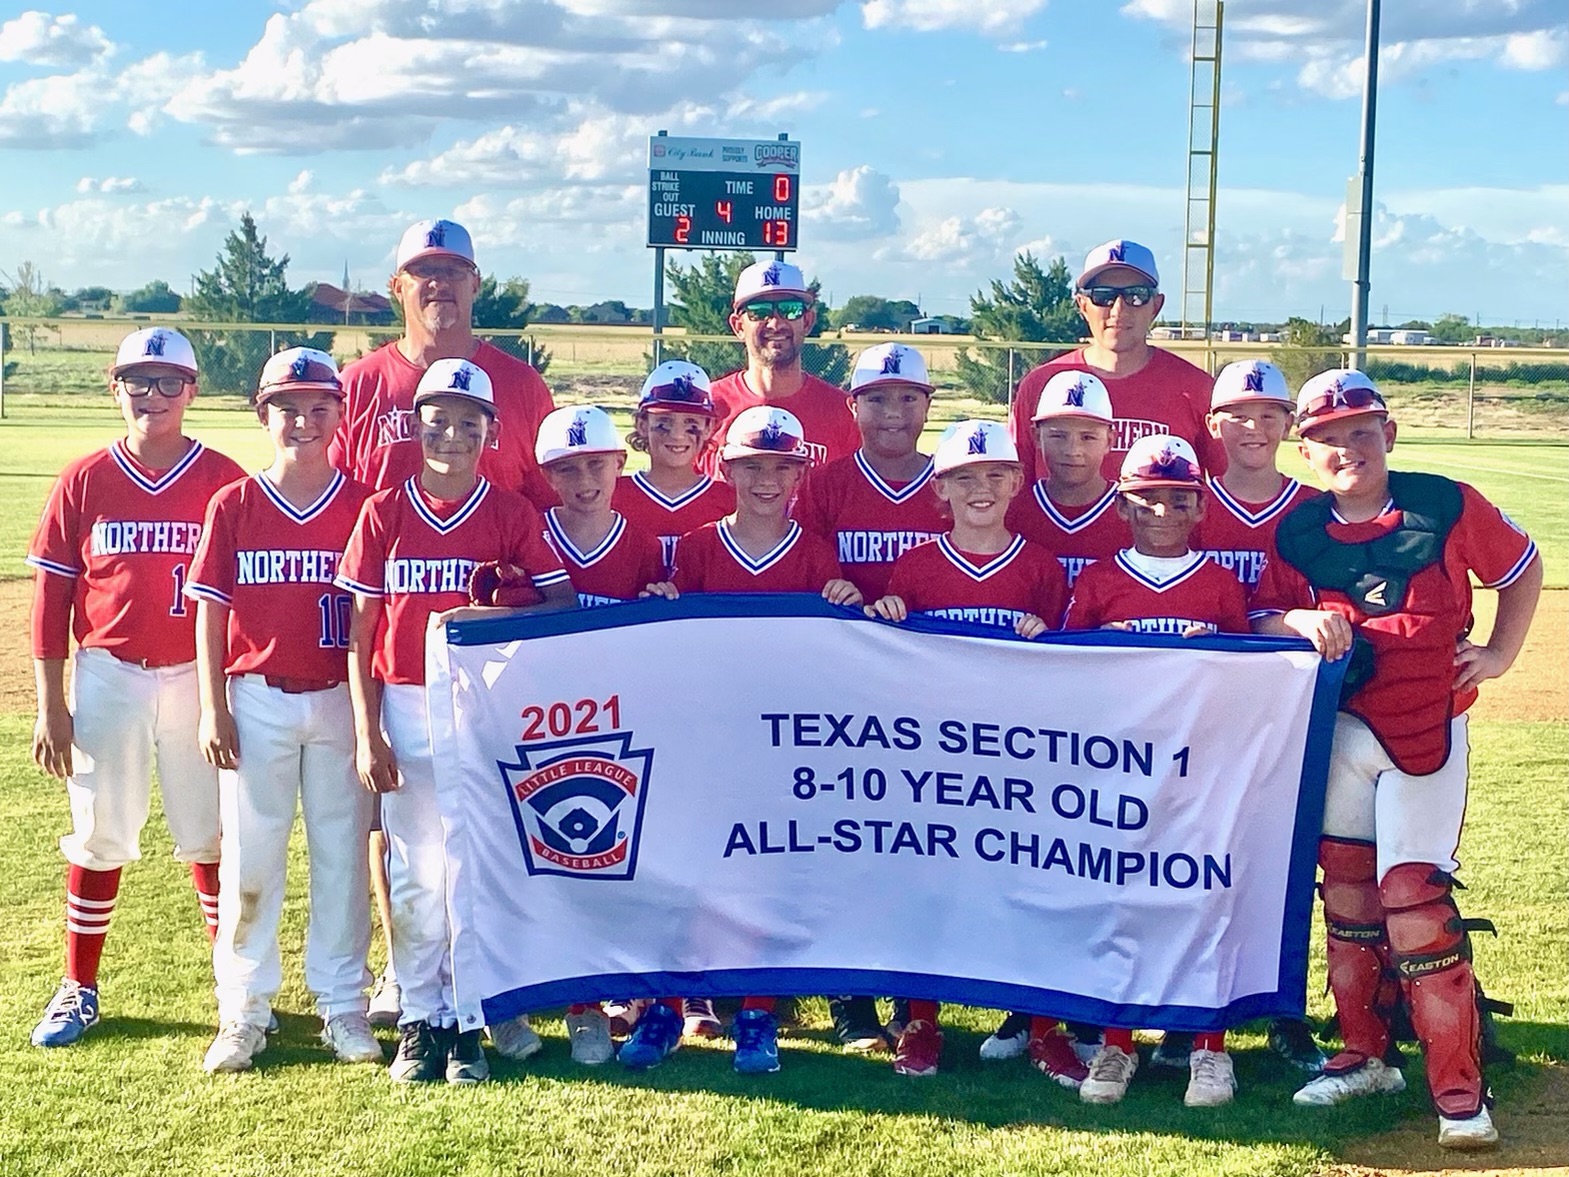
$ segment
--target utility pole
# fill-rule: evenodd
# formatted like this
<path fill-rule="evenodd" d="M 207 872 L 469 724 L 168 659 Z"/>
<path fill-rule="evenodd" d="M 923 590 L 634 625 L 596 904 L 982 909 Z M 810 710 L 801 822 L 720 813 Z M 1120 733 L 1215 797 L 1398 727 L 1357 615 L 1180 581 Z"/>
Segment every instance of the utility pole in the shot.
<path fill-rule="evenodd" d="M 1367 303 L 1370 286 L 1369 281 L 1377 83 L 1380 0 L 1368 0 L 1366 35 L 1364 89 L 1358 178 L 1360 182 L 1356 222 L 1358 232 L 1355 275 L 1352 300 L 1352 346 L 1351 367 L 1360 370 L 1366 365 Z M 1353 212 L 1347 203 L 1347 229 L 1349 234 Z"/>

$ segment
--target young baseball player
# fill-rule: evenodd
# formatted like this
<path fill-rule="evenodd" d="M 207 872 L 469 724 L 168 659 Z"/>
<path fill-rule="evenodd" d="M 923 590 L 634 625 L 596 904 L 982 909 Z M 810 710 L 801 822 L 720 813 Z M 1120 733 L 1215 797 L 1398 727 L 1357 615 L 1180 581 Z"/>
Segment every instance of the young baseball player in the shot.
<path fill-rule="evenodd" d="M 420 380 L 414 400 L 425 466 L 417 476 L 368 498 L 347 544 L 336 583 L 355 594 L 349 642 L 349 673 L 354 712 L 357 774 L 366 788 L 382 796 L 394 920 L 392 945 L 401 992 L 400 1043 L 390 1071 L 395 1081 L 482 1082 L 489 1074 L 478 1030 L 458 1032 L 448 950 L 444 854 L 424 694 L 426 624 L 433 614 L 470 604 L 470 574 L 489 561 L 504 565 L 509 592 L 525 592 L 545 608 L 575 608 L 578 601 L 560 561 L 543 539 L 540 517 L 528 501 L 477 476 L 478 461 L 498 429 L 492 387 L 486 372 L 466 360 L 436 360 Z M 523 1018 L 490 1029 L 497 1050 L 508 1057 L 526 1057 L 539 1049 L 539 1039 Z"/>
<path fill-rule="evenodd" d="M 643 382 L 628 445 L 649 455 L 649 469 L 619 478 L 611 505 L 631 522 L 660 537 L 666 573 L 674 566 L 675 545 L 681 535 L 731 514 L 736 503 L 733 487 L 699 472 L 697 463 L 712 436 L 717 418 L 709 377 L 701 367 L 684 360 L 671 360 L 657 366 Z"/>
<path fill-rule="evenodd" d="M 148 815 L 154 761 L 177 860 L 188 863 L 210 936 L 217 925 L 219 822 L 216 773 L 197 749 L 198 705 L 194 611 L 182 593 L 208 501 L 220 487 L 244 475 L 235 463 L 182 434 L 184 412 L 197 393 L 197 364 L 191 344 L 176 331 L 154 326 L 133 332 L 119 344 L 109 383 L 126 425 L 126 437 L 65 467 L 51 491 L 26 559 L 35 572 L 32 636 L 38 711 L 32 743 L 33 758 L 44 771 L 66 781 L 73 829 L 59 844 L 68 863 L 65 976 L 30 1039 L 43 1047 L 73 1044 L 100 1019 L 98 968 L 124 865 L 139 858 L 139 835 Z M 77 646 L 67 700 L 65 663 L 73 637 Z"/>
<path fill-rule="evenodd" d="M 347 671 L 350 596 L 332 589 L 339 560 L 369 490 L 332 469 L 326 450 L 342 419 L 343 391 L 332 357 L 311 348 L 291 348 L 266 362 L 253 399 L 258 417 L 273 442 L 276 458 L 267 470 L 223 488 L 212 500 L 185 592 L 196 604 L 201 710 L 201 753 L 218 769 L 222 840 L 219 926 L 213 961 L 220 1029 L 203 1062 L 207 1072 L 243 1072 L 265 1046 L 265 1032 L 282 978 L 278 933 L 296 799 L 303 811 L 310 870 L 310 913 L 304 971 L 323 1023 L 322 1039 L 343 1062 L 381 1062 L 383 1055 L 367 1021 L 368 863 L 359 848 L 368 832 L 372 799 L 357 781 Z"/>
<path fill-rule="evenodd" d="M 1480 1057 L 1478 1000 L 1467 929 L 1451 895 L 1467 795 L 1467 715 L 1479 684 L 1508 670 L 1525 641 L 1543 581 L 1542 563 L 1532 539 L 1472 487 L 1442 477 L 1388 469 L 1397 429 L 1375 384 L 1358 372 L 1323 372 L 1304 384 L 1295 406 L 1302 454 L 1330 494 L 1307 500 L 1282 519 L 1274 536 L 1278 558 L 1266 568 L 1253 604 L 1259 632 L 1305 636 L 1326 657 L 1352 656 L 1333 739 L 1320 850 L 1329 978 L 1345 1046 L 1294 1098 L 1299 1105 L 1324 1106 L 1405 1088 L 1401 1070 L 1385 1063 L 1396 984 L 1403 993 L 1425 1058 L 1428 1087 L 1439 1118 L 1439 1145 L 1454 1149 L 1488 1148 L 1498 1140 Z M 1498 593 L 1496 620 L 1485 644 L 1471 641 L 1471 575 Z"/>
<path fill-rule="evenodd" d="M 661 586 L 666 592 L 813 592 L 838 605 L 859 605 L 859 593 L 843 575 L 829 545 L 789 518 L 790 503 L 810 461 L 800 423 L 789 411 L 763 406 L 742 410 L 730 425 L 719 457 L 724 477 L 736 490 L 735 512 L 680 538 L 672 585 Z M 746 997 L 734 1022 L 734 1070 L 745 1075 L 779 1071 L 774 997 Z M 654 1067 L 679 1046 L 683 1028 L 681 1000 L 667 997 L 644 1010 L 618 1058 L 633 1070 Z"/>
<path fill-rule="evenodd" d="M 934 541 L 911 549 L 897 560 L 888 581 L 887 593 L 866 609 L 868 615 L 898 622 L 915 613 L 1000 627 L 1030 639 L 1058 625 L 1067 593 L 1063 569 L 1049 553 L 1008 530 L 1005 521 L 1009 505 L 1023 483 L 1016 450 L 1004 425 L 966 420 L 949 427 L 942 436 L 933 459 L 936 493 L 952 515 L 951 527 Z M 938 1025 L 939 1002 L 910 998 L 896 1015 L 895 1072 L 918 1077 L 936 1074 L 944 1041 Z"/>
<path fill-rule="evenodd" d="M 1191 637 L 1212 633 L 1249 633 L 1244 590 L 1233 575 L 1190 547 L 1192 533 L 1205 514 L 1203 474 L 1190 444 L 1166 434 L 1136 440 L 1124 460 L 1118 484 L 1117 510 L 1130 527 L 1134 544 L 1110 560 L 1096 562 L 1081 572 L 1067 611 L 1064 630 L 1103 628 Z M 1116 1103 L 1123 1098 L 1139 1061 L 1130 1028 L 1108 1028 L 1079 1088 L 1081 1100 L 1092 1103 Z M 1197 1033 L 1189 1061 L 1190 1077 L 1184 1101 L 1187 1106 L 1217 1106 L 1231 1101 L 1235 1090 L 1234 1070 L 1224 1042 L 1224 1031 Z"/>

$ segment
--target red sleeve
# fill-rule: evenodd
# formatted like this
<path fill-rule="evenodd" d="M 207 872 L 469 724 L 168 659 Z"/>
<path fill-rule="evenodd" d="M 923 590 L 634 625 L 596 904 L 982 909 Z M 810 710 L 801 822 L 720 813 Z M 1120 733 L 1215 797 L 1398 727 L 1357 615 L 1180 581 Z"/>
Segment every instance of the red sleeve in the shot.
<path fill-rule="evenodd" d="M 826 540 L 830 537 L 832 526 L 820 489 L 823 480 L 809 471 L 802 484 L 792 510 L 792 516 L 807 533 L 821 537 Z"/>
<path fill-rule="evenodd" d="M 378 496 L 364 503 L 346 547 L 335 583 L 357 594 L 376 597 L 383 596 L 385 587 L 385 536 L 378 506 L 388 501 Z"/>
<path fill-rule="evenodd" d="M 647 584 L 659 582 L 665 579 L 662 546 L 658 538 L 650 534 L 644 532 L 640 533 L 641 549 L 637 571 L 638 582 L 635 587 L 638 592 L 643 591 Z"/>
<path fill-rule="evenodd" d="M 1025 477 L 1026 490 L 1032 486 L 1037 477 L 1037 447 L 1033 422 L 1034 409 L 1047 378 L 1044 371 L 1045 365 L 1040 365 L 1028 372 L 1020 382 L 1014 394 L 1009 415 L 1013 435 Z"/>
<path fill-rule="evenodd" d="M 919 601 L 919 587 L 915 573 L 915 565 L 911 558 L 916 549 L 912 549 L 894 561 L 884 595 L 900 597 L 909 612 L 921 612 Z"/>
<path fill-rule="evenodd" d="M 680 593 L 704 591 L 705 575 L 703 548 L 698 532 L 690 532 L 680 537 L 675 550 L 675 565 L 672 571 L 671 579 Z"/>
<path fill-rule="evenodd" d="M 558 554 L 545 538 L 543 522 L 538 512 L 524 499 L 517 517 L 510 545 L 504 559 L 523 568 L 539 588 L 570 579 Z"/>
<path fill-rule="evenodd" d="M 69 579 L 81 574 L 82 554 L 79 530 L 80 506 L 77 498 L 81 484 L 72 470 L 62 474 L 52 488 L 29 547 L 28 563 L 38 569 Z"/>
<path fill-rule="evenodd" d="M 1251 632 L 1248 616 L 1246 592 L 1238 579 L 1228 573 L 1220 589 L 1219 611 L 1220 615 L 1218 626 L 1219 632 L 1234 634 L 1247 634 Z"/>
<path fill-rule="evenodd" d="M 1036 602 L 1035 613 L 1053 630 L 1061 627 L 1067 602 L 1068 592 L 1065 572 L 1060 562 L 1042 549 L 1041 553 L 1039 581 L 1036 588 Z"/>
<path fill-rule="evenodd" d="M 812 537 L 815 541 L 813 547 L 813 579 L 819 592 L 829 581 L 844 578 L 842 568 L 831 546 L 825 541 Z"/>
<path fill-rule="evenodd" d="M 1468 484 L 1460 483 L 1463 505 L 1459 523 L 1454 533 L 1459 542 L 1458 552 L 1468 569 L 1474 572 L 1484 587 L 1495 589 L 1507 587 L 1517 579 L 1537 556 L 1536 546 L 1529 536 L 1504 513 Z"/>
<path fill-rule="evenodd" d="M 1247 602 L 1248 615 L 1255 617 L 1271 613 L 1284 613 L 1294 609 L 1311 609 L 1316 607 L 1316 601 L 1310 585 L 1302 575 L 1282 560 L 1272 559 L 1266 561 L 1259 580 Z"/>
<path fill-rule="evenodd" d="M 224 508 L 235 500 L 229 496 L 220 496 L 209 503 L 200 539 L 190 567 L 185 594 L 199 598 L 204 594 L 192 590 L 207 589 L 227 602 L 232 598 L 235 572 L 235 547 L 231 511 Z"/>
<path fill-rule="evenodd" d="M 68 657 L 72 614 L 76 588 L 75 580 L 39 569 L 35 572 L 31 628 L 32 656 L 41 660 L 62 660 Z"/>
<path fill-rule="evenodd" d="M 1096 600 L 1097 594 L 1094 586 L 1098 577 L 1091 574 L 1096 566 L 1092 564 L 1085 567 L 1076 581 L 1073 594 L 1068 603 L 1062 626 L 1064 631 L 1079 631 L 1099 628 L 1102 614 Z"/>

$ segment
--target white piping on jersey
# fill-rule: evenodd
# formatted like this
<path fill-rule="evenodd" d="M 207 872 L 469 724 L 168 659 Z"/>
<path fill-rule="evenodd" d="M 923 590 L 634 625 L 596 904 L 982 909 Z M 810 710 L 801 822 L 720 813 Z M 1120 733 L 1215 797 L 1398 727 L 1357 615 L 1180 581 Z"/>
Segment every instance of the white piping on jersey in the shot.
<path fill-rule="evenodd" d="M 200 600 L 205 600 L 227 606 L 232 606 L 233 600 L 232 596 L 214 587 L 195 582 L 188 582 L 183 589 L 183 595 L 189 598 Z"/>
<path fill-rule="evenodd" d="M 785 536 L 778 544 L 761 558 L 755 560 L 731 537 L 727 521 L 721 520 L 717 529 L 723 545 L 737 563 L 754 576 L 762 574 L 783 559 L 796 544 L 802 533 L 800 525 L 792 520 Z"/>
<path fill-rule="evenodd" d="M 302 525 L 310 522 L 327 508 L 347 479 L 341 471 L 335 471 L 333 479 L 315 501 L 302 510 L 294 507 L 263 471 L 253 476 L 266 496 L 281 513 L 294 522 Z"/>
<path fill-rule="evenodd" d="M 1493 590 L 1507 588 L 1519 578 L 1538 554 L 1537 544 L 1530 540 L 1525 551 L 1507 573 L 1499 579 L 1491 582 L 1484 583 L 1482 587 Z"/>
<path fill-rule="evenodd" d="M 1136 549 L 1123 549 L 1114 557 L 1115 561 L 1127 574 L 1156 592 L 1164 592 L 1192 577 L 1209 559 L 1208 553 L 1189 551 L 1184 557 L 1151 557 L 1138 553 Z M 1142 568 L 1139 564 L 1148 564 L 1152 570 L 1161 566 L 1153 563 L 1158 560 L 1175 568 L 1174 574 L 1163 580 L 1158 580 Z"/>
<path fill-rule="evenodd" d="M 935 542 L 943 556 L 955 567 L 977 582 L 984 581 L 1010 564 L 1024 548 L 1025 540 L 1021 535 L 1015 535 L 1009 546 L 980 567 L 975 566 L 953 545 L 946 534 L 938 537 Z"/>
<path fill-rule="evenodd" d="M 1297 480 L 1287 478 L 1283 488 L 1275 498 L 1256 512 L 1250 511 L 1244 503 L 1229 493 L 1218 479 L 1210 479 L 1207 485 L 1218 501 L 1239 520 L 1251 528 L 1258 528 L 1286 510 L 1300 485 Z"/>
<path fill-rule="evenodd" d="M 1338 505 L 1331 505 L 1331 513 L 1333 521 L 1348 526 L 1360 526 L 1347 519 L 1338 511 Z M 1380 509 L 1374 519 L 1365 520 L 1364 523 L 1373 521 L 1391 512 L 1396 508 L 1392 495 Z"/>
<path fill-rule="evenodd" d="M 919 475 L 900 489 L 896 490 L 886 482 L 865 458 L 863 450 L 857 450 L 854 456 L 854 461 L 865 478 L 877 492 L 894 504 L 901 504 L 907 501 L 929 483 L 933 476 L 934 468 L 933 460 L 928 458 L 925 466 Z"/>
<path fill-rule="evenodd" d="M 633 484 L 659 506 L 670 512 L 675 512 L 706 492 L 713 484 L 713 478 L 702 476 L 695 484 L 673 498 L 668 497 L 647 479 L 645 472 L 639 471 L 630 476 Z"/>
<path fill-rule="evenodd" d="M 1038 479 L 1033 488 L 1034 496 L 1038 505 L 1051 521 L 1066 534 L 1074 534 L 1093 524 L 1114 504 L 1117 492 L 1115 485 L 1109 485 L 1104 495 L 1083 514 L 1073 521 L 1063 515 L 1046 493 L 1044 483 Z"/>
<path fill-rule="evenodd" d="M 111 457 L 126 476 L 148 494 L 158 495 L 175 483 L 184 472 L 189 469 L 204 451 L 202 443 L 193 441 L 189 450 L 177 463 L 157 479 L 149 479 L 138 467 L 124 446 L 123 440 L 117 440 L 108 447 Z"/>
<path fill-rule="evenodd" d="M 27 566 L 71 579 L 77 579 L 81 574 L 82 570 L 76 567 L 59 564 L 40 557 L 30 555 L 24 558 L 24 562 Z"/>
<path fill-rule="evenodd" d="M 558 508 L 552 507 L 545 512 L 545 522 L 552 542 L 559 552 L 569 558 L 580 568 L 586 568 L 600 561 L 616 546 L 626 529 L 626 521 L 622 515 L 613 512 L 613 523 L 606 536 L 587 554 L 578 549 L 557 520 L 556 515 Z"/>
<path fill-rule="evenodd" d="M 426 504 L 418 485 L 418 479 L 415 475 L 406 482 L 405 487 L 416 513 L 438 534 L 446 535 L 455 530 L 470 517 L 489 493 L 490 485 L 487 480 L 480 478 L 470 495 L 449 520 L 443 520 L 434 514 Z"/>

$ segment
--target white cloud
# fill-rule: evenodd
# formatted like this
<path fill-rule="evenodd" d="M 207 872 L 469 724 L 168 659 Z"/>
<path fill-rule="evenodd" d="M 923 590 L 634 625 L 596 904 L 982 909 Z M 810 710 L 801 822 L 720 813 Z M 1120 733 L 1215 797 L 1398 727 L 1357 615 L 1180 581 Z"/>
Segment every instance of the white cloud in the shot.
<path fill-rule="evenodd" d="M 1011 42 L 999 44 L 997 47 L 1000 51 L 1014 53 L 1027 53 L 1045 50 L 1048 46 L 1048 40 L 1040 40 Z"/>
<path fill-rule="evenodd" d="M 905 28 L 921 32 L 930 32 L 954 29 L 970 30 L 987 35 L 1003 35 L 1014 32 L 1029 18 L 1046 7 L 1047 0 L 866 0 L 862 5 L 862 20 L 866 28 Z"/>
<path fill-rule="evenodd" d="M 840 171 L 833 182 L 827 185 L 807 185 L 802 194 L 802 217 L 815 235 L 830 241 L 855 241 L 890 236 L 901 227 L 898 214 L 899 190 L 887 175 L 863 165 L 852 169 Z"/>
<path fill-rule="evenodd" d="M 75 14 L 54 15 L 31 9 L 0 25 L 0 61 L 15 61 L 37 66 L 58 67 L 75 67 L 90 63 L 113 52 L 114 47 L 99 26 L 83 24 Z"/>
<path fill-rule="evenodd" d="M 137 193 L 145 191 L 144 185 L 138 179 L 131 177 L 107 177 L 100 179 L 92 177 L 81 177 L 76 186 L 76 192 L 83 194 L 90 194 L 94 193 L 110 195 L 114 194 Z"/>
<path fill-rule="evenodd" d="M 1012 208 L 987 206 L 971 217 L 949 216 L 926 226 L 913 237 L 904 248 L 906 254 L 917 261 L 935 263 L 958 263 L 964 267 L 973 266 L 978 260 L 988 265 L 1014 254 L 1022 218 Z"/>
<path fill-rule="evenodd" d="M 27 148 L 81 148 L 92 142 L 104 102 L 102 82 L 87 73 L 54 75 L 17 82 L 8 87 L 0 101 L 0 147 Z"/>

